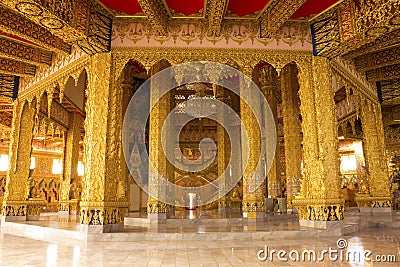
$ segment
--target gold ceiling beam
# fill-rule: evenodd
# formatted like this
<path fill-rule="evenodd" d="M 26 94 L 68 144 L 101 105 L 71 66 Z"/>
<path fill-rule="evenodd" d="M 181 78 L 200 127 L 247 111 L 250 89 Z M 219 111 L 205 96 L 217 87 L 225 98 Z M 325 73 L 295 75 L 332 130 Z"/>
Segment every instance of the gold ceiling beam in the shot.
<path fill-rule="evenodd" d="M 156 31 L 157 35 L 162 36 L 167 36 L 168 34 L 168 19 L 169 19 L 167 11 L 165 6 L 164 5 L 162 0 L 137 0 L 150 23 L 153 29 Z"/>
<path fill-rule="evenodd" d="M 394 1 L 383 0 L 365 1 L 347 0 L 340 3 L 341 4 L 317 17 L 312 19 L 311 23 L 312 35 L 314 50 L 314 55 L 325 56 L 331 58 L 348 53 L 347 59 L 350 54 L 354 57 L 371 52 L 371 47 L 368 43 L 372 43 L 372 51 L 374 51 L 374 42 L 381 41 L 387 44 L 387 36 L 390 32 L 398 30 L 400 26 L 399 22 L 400 18 L 400 1 Z M 378 44 L 381 49 L 385 47 Z"/>
<path fill-rule="evenodd" d="M 53 34 L 66 42 L 71 42 L 76 40 L 85 38 L 87 34 L 87 27 L 90 9 L 90 0 L 60 1 L 48 1 L 26 0 L 22 1 L 18 0 L 6 0 L 1 3 L 8 8 L 38 25 L 45 28 Z"/>
<path fill-rule="evenodd" d="M 0 58 L 0 74 L 11 75 L 26 77 L 31 77 L 35 76 L 36 68 L 36 66 L 22 62 L 5 58 Z"/>
<path fill-rule="evenodd" d="M 396 46 L 389 49 L 384 50 L 356 57 L 354 61 L 357 71 L 367 71 L 400 63 L 400 44 Z"/>
<path fill-rule="evenodd" d="M 298 9 L 306 0 L 297 0 L 287 1 L 275 0 L 271 0 L 272 2 L 260 17 L 260 32 L 261 38 L 268 38 L 272 36 L 272 34 L 276 32 Z"/>
<path fill-rule="evenodd" d="M 0 4 L 0 27 L 3 32 L 20 37 L 52 51 L 59 53 L 65 54 L 69 54 L 71 51 L 71 46 L 67 44 L 61 39 L 59 37 L 55 36 L 49 31 L 43 27 L 38 25 L 16 12 L 5 7 Z"/>
<path fill-rule="evenodd" d="M 221 26 L 224 15 L 228 4 L 228 0 L 208 0 L 207 7 L 208 5 L 208 10 L 207 14 L 208 20 L 208 31 L 207 35 L 210 37 L 216 37 L 220 36 L 221 30 Z"/>
<path fill-rule="evenodd" d="M 15 41 L 15 39 L 0 36 L 0 57 L 7 58 L 38 66 L 51 66 L 52 62 L 52 52 L 42 49 L 36 46 L 30 45 L 26 45 L 26 43 Z"/>
<path fill-rule="evenodd" d="M 400 79 L 400 64 L 395 64 L 397 65 L 392 65 L 379 68 L 365 72 L 369 81 L 384 81 Z"/>
<path fill-rule="evenodd" d="M 385 49 L 396 46 L 399 44 L 400 36 L 400 29 L 398 29 L 390 32 L 378 38 L 373 42 L 371 42 L 362 46 L 361 47 L 346 54 L 343 57 L 347 59 L 351 59 L 356 57 L 370 53 L 371 53 Z"/>

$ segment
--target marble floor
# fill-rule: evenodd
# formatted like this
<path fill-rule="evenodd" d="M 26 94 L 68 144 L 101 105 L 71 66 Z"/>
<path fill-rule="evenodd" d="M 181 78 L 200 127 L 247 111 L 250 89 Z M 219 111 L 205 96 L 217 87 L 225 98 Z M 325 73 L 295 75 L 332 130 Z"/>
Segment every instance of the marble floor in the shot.
<path fill-rule="evenodd" d="M 47 242 L 14 236 L 7 234 L 0 234 L 0 266 L 137 266 L 394 266 L 399 263 L 386 263 L 368 262 L 354 263 L 340 260 L 332 261 L 327 256 L 323 262 L 280 262 L 275 254 L 272 263 L 269 259 L 265 261 L 259 260 L 257 256 L 258 251 L 268 246 L 269 250 L 296 250 L 300 251 L 307 250 L 321 251 L 329 248 L 338 249 L 337 240 L 341 237 L 316 237 L 312 236 L 299 238 L 289 238 L 264 241 L 187 241 L 183 240 L 177 241 L 98 242 L 68 244 L 63 242 Z M 343 237 L 347 243 L 349 248 L 359 251 L 368 250 L 372 251 L 371 259 L 378 255 L 400 255 L 400 232 L 395 229 L 377 229 L 371 228 L 360 233 Z"/>
<path fill-rule="evenodd" d="M 394 212 L 390 217 L 363 217 L 356 211 L 349 210 L 346 214 L 346 225 L 359 224 L 368 220 L 370 226 L 364 228 L 360 231 L 342 235 L 321 236 L 312 231 L 300 229 L 297 222 L 290 216 L 280 217 L 276 216 L 254 228 L 245 228 L 246 225 L 237 218 L 229 218 L 234 220 L 234 225 L 213 225 L 215 216 L 211 215 L 203 216 L 201 220 L 189 225 L 181 215 L 175 217 L 173 223 L 157 229 L 151 229 L 144 227 L 126 226 L 124 232 L 110 235 L 142 236 L 135 234 L 141 232 L 153 232 L 161 236 L 165 233 L 187 232 L 191 235 L 198 235 L 199 226 L 203 225 L 208 233 L 218 232 L 220 237 L 211 240 L 191 238 L 176 240 L 171 239 L 147 240 L 138 238 L 121 242 L 117 238 L 112 241 L 93 241 L 69 240 L 65 238 L 50 238 L 52 233 L 45 236 L 39 234 L 27 235 L 32 238 L 22 237 L 4 227 L 0 228 L 0 266 L 93 266 L 97 267 L 106 266 L 242 266 L 400 266 L 400 214 Z M 60 221 L 55 214 L 44 214 L 39 222 L 27 222 L 17 224 L 23 227 L 48 227 L 48 229 L 58 229 L 76 233 L 77 221 Z M 225 236 L 238 234 L 246 232 L 253 232 L 252 238 L 225 238 Z M 255 238 L 266 231 L 273 233 L 265 239 Z M 278 253 L 281 249 L 286 253 L 279 260 Z M 141 218 L 136 214 L 131 214 L 130 218 Z M 378 262 L 379 259 L 384 260 L 397 262 Z M 295 231 L 295 235 L 287 235 L 291 231 Z M 181 226 L 173 226 L 180 221 Z M 351 259 L 346 259 L 347 252 Z M 315 251 L 315 258 L 311 254 Z M 296 260 L 296 253 L 300 255 Z"/>

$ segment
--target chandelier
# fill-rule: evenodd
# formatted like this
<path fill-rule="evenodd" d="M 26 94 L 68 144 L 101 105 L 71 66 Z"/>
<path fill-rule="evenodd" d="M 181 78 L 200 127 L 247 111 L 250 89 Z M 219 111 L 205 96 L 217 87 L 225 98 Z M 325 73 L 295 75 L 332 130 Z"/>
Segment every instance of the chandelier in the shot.
<path fill-rule="evenodd" d="M 217 106 L 216 99 L 214 95 L 206 94 L 209 89 L 205 84 L 199 83 L 190 83 L 186 85 L 186 89 L 195 91 L 195 94 L 189 96 L 184 107 L 184 112 L 187 114 L 197 118 L 207 117 L 217 112 Z"/>

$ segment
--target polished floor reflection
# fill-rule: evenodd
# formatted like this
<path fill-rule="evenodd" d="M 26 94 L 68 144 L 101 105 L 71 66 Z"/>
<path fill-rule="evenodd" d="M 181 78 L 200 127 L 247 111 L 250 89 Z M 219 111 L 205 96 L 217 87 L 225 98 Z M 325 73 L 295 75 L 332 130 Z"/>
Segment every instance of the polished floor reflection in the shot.
<path fill-rule="evenodd" d="M 252 224 L 236 216 L 221 217 L 215 214 L 196 214 L 196 219 L 189 219 L 187 213 L 177 213 L 163 225 L 153 228 L 146 224 L 140 225 L 141 221 L 147 219 L 139 214 L 129 214 L 124 231 L 117 233 L 95 235 L 101 238 L 86 242 L 79 239 L 79 226 L 76 216 L 59 219 L 57 213 L 43 213 L 39 221 L 11 223 L 0 228 L 0 266 L 146 266 L 310 266 L 399 266 L 400 259 L 400 214 L 394 211 L 391 215 L 385 216 L 362 215 L 355 209 L 347 209 L 346 214 L 344 236 L 330 230 L 320 231 L 299 226 L 296 214 L 269 214 L 263 222 Z M 279 250 L 284 250 L 283 260 L 279 260 L 278 254 Z M 331 254 L 321 254 L 324 250 L 338 252 Z M 392 262 L 377 262 L 376 258 Z M 298 260 L 295 256 L 292 252 L 299 252 Z M 317 256 L 308 256 L 313 250 Z M 338 248 L 340 243 L 347 246 Z M 347 260 L 346 251 L 350 253 Z M 370 251 L 371 255 L 364 256 Z"/>
<path fill-rule="evenodd" d="M 263 262 L 258 259 L 257 252 L 267 245 L 271 249 L 288 251 L 293 250 L 301 251 L 306 249 L 320 251 L 329 247 L 337 248 L 337 241 L 339 237 L 315 237 L 311 236 L 299 238 L 272 239 L 265 241 L 189 241 L 185 240 L 175 241 L 149 241 L 127 242 L 90 242 L 86 243 L 80 242 L 71 243 L 61 242 L 45 242 L 1 233 L 0 266 L 122 266 L 266 266 L 302 266 L 306 265 L 315 266 L 365 266 L 398 266 L 398 263 L 350 263 L 345 260 L 332 262 L 327 257 L 323 263 L 285 262 L 280 262 L 275 257 L 273 262 Z M 400 232 L 395 229 L 384 229 L 372 228 L 360 233 L 343 237 L 348 242 L 348 247 L 358 250 L 369 250 L 373 252 L 371 258 L 375 255 L 399 255 L 400 249 Z"/>

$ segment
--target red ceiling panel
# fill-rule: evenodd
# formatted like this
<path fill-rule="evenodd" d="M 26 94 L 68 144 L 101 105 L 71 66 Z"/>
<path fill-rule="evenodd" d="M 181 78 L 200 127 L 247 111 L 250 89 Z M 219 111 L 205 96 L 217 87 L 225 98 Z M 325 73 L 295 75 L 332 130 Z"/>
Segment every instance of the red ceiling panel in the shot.
<path fill-rule="evenodd" d="M 165 0 L 169 8 L 179 13 L 181 13 L 187 16 L 198 13 L 201 9 L 203 9 L 205 4 L 204 1 L 206 0 L 189 0 L 191 1 L 185 0 Z"/>
<path fill-rule="evenodd" d="M 228 10 L 232 13 L 242 17 L 242 16 L 249 15 L 255 13 L 255 12 L 263 9 L 270 0 L 245 0 L 247 1 L 239 0 L 230 0 L 228 6 Z"/>
<path fill-rule="evenodd" d="M 122 12 L 126 13 L 130 15 L 134 15 L 142 12 L 142 10 L 137 0 L 101 0 L 101 2 L 109 8 Z"/>
<path fill-rule="evenodd" d="M 292 16 L 293 19 L 297 19 L 305 17 L 309 17 L 311 15 L 315 15 L 320 13 L 331 6 L 340 1 L 341 0 L 307 0 Z"/>

